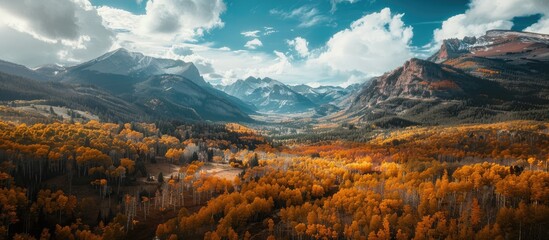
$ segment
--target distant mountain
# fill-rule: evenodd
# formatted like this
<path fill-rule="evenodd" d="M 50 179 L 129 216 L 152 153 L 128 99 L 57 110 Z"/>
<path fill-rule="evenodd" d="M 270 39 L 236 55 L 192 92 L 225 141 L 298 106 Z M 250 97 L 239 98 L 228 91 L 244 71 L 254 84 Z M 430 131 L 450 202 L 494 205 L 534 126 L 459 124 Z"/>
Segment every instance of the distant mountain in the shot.
<path fill-rule="evenodd" d="M 11 75 L 27 78 L 45 81 L 50 80 L 51 80 L 48 76 L 41 73 L 28 68 L 22 65 L 17 64 L 1 60 L 0 61 L 0 72 Z"/>
<path fill-rule="evenodd" d="M 34 72 L 43 75 L 41 76 L 46 76 L 49 80 L 53 80 L 57 79 L 61 76 L 66 73 L 66 68 L 62 66 L 55 64 L 47 64 L 34 69 Z"/>
<path fill-rule="evenodd" d="M 304 112 L 313 109 L 317 104 L 313 103 L 310 99 L 293 90 L 288 86 L 278 81 L 268 78 L 257 78 L 249 77 L 244 80 L 238 80 L 232 84 L 225 86 L 221 86 L 221 89 L 227 93 L 253 105 L 261 112 L 290 113 Z"/>
<path fill-rule="evenodd" d="M 410 59 L 401 67 L 374 79 L 363 85 L 361 90 L 353 97 L 351 105 L 347 112 L 347 118 L 384 125 L 407 125 L 419 123 L 432 124 L 474 122 L 517 119 L 549 120 L 549 48 L 547 35 L 508 31 L 488 31 L 486 35 L 478 38 L 453 39 L 445 41 L 440 50 L 428 60 Z"/>
<path fill-rule="evenodd" d="M 143 110 L 133 104 L 113 96 L 106 92 L 94 87 L 86 86 L 69 85 L 57 82 L 51 82 L 39 81 L 18 76 L 11 75 L 0 72 L 0 101 L 5 102 L 22 100 L 25 101 L 34 101 L 41 104 L 55 106 L 63 106 L 72 109 L 90 112 L 99 116 L 102 120 L 114 122 L 121 121 L 130 121 L 149 120 Z"/>
<path fill-rule="evenodd" d="M 336 104 L 348 95 L 353 89 L 349 89 L 335 86 L 322 86 L 314 88 L 307 85 L 303 85 L 290 86 L 291 89 L 300 94 L 306 97 L 313 102 L 319 105 L 328 104 Z"/>
<path fill-rule="evenodd" d="M 149 119 L 181 119 L 227 121 L 254 121 L 247 115 L 255 112 L 255 108 L 234 97 L 214 88 L 204 80 L 193 63 L 187 63 L 179 60 L 163 59 L 146 56 L 140 53 L 131 52 L 125 49 L 118 49 L 87 62 L 75 66 L 65 67 L 54 65 L 46 65 L 33 70 L 21 66 L 18 68 L 12 67 L 8 69 L 17 69 L 9 72 L 15 75 L 37 80 L 49 80 L 71 85 L 84 86 L 94 86 L 98 89 L 137 106 L 148 115 Z M 8 66 L 19 66 L 14 64 L 2 64 Z"/>

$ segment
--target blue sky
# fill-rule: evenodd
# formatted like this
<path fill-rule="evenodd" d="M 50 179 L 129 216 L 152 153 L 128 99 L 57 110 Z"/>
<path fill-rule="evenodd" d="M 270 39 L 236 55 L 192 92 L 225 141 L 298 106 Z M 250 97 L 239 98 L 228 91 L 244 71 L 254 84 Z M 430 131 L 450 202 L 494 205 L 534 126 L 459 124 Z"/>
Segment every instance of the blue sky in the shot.
<path fill-rule="evenodd" d="M 249 39 L 238 33 L 259 30 L 263 32 L 265 27 L 272 27 L 277 32 L 265 36 L 259 33 L 263 45 L 260 51 L 271 52 L 275 50 L 284 50 L 287 46 L 285 40 L 297 37 L 303 37 L 307 39 L 311 48 L 321 47 L 337 32 L 348 27 L 352 22 L 367 14 L 379 11 L 384 8 L 389 7 L 394 13 L 405 13 L 402 20 L 414 28 L 414 35 L 412 39 L 413 46 L 422 46 L 431 42 L 433 30 L 440 27 L 443 21 L 454 15 L 464 12 L 467 8 L 468 0 L 459 0 L 445 1 L 435 0 L 413 1 L 402 1 L 364 0 L 354 3 L 344 2 L 337 4 L 336 9 L 332 9 L 332 3 L 328 0 L 323 1 L 311 0 L 265 0 L 259 1 L 247 0 L 226 1 L 226 10 L 221 16 L 224 23 L 224 27 L 212 29 L 199 40 L 206 42 L 212 42 L 218 47 L 226 46 L 235 49 L 241 48 Z M 141 2 L 129 0 L 91 0 L 92 4 L 96 6 L 108 6 L 123 9 L 136 14 L 145 14 L 146 0 Z M 315 9 L 319 12 L 314 15 L 321 19 L 318 23 L 308 27 L 300 26 L 303 19 L 296 17 L 286 17 L 274 13 L 278 11 L 287 13 L 300 8 L 308 10 Z"/>
<path fill-rule="evenodd" d="M 436 50 L 444 39 L 457 37 L 478 36 L 491 29 L 504 29 L 523 30 L 549 34 L 549 0 L 452 0 L 448 1 L 432 0 L 256 0 L 43 0 L 34 2 L 16 1 L 0 1 L 0 13 L 4 16 L 0 25 L 0 32 L 5 38 L 0 44 L 0 59 L 17 62 L 31 67 L 47 63 L 73 65 L 93 58 L 120 47 L 158 57 L 178 59 L 194 62 L 206 79 L 215 84 L 228 84 L 237 79 L 249 76 L 274 78 L 290 84 L 329 85 L 346 85 L 363 82 L 372 77 L 393 69 L 412 57 L 424 58 Z"/>

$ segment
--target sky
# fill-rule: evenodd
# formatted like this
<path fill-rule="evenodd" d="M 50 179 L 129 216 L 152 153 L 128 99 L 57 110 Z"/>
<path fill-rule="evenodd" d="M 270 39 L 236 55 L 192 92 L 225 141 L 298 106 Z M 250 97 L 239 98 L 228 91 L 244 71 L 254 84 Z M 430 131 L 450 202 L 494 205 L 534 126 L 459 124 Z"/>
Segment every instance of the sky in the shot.
<path fill-rule="evenodd" d="M 121 47 L 152 56 L 194 62 L 205 79 L 214 84 L 228 84 L 248 76 L 273 78 L 289 84 L 328 85 L 346 86 L 362 82 L 396 68 L 412 57 L 425 58 L 436 51 L 444 39 L 483 35 L 489 29 L 508 29 L 549 34 L 549 1 L 545 0 L 367 0 L 120 0 L 0 0 L 0 59 L 32 67 L 53 63 L 68 66 L 84 62 Z"/>

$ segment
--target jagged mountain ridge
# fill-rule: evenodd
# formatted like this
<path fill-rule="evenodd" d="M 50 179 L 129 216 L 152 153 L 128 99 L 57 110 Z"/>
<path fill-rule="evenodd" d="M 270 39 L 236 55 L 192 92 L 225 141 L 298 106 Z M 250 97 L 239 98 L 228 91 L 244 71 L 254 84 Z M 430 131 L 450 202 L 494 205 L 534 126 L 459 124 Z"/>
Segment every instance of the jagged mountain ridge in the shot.
<path fill-rule="evenodd" d="M 545 61 L 549 60 L 549 51 L 546 46 L 549 45 L 549 35 L 534 33 L 503 30 L 491 30 L 481 37 L 466 37 L 462 39 L 450 39 L 444 40 L 439 50 L 427 59 L 430 61 L 441 63 L 451 59 L 468 56 L 483 57 L 497 59 L 523 58 L 531 60 L 536 60 Z"/>
<path fill-rule="evenodd" d="M 467 48 L 468 53 L 463 54 L 457 57 L 442 61 L 441 64 L 449 65 L 462 70 L 472 75 L 497 82 L 506 88 L 517 92 L 516 96 L 521 98 L 525 101 L 535 101 L 535 99 L 543 99 L 548 100 L 549 96 L 549 66 L 549 35 L 522 32 L 493 30 L 487 32 L 485 36 L 479 37 L 485 42 L 484 46 L 471 46 Z M 432 59 L 436 59 L 437 54 L 433 55 Z"/>
<path fill-rule="evenodd" d="M 164 59 L 147 56 L 137 52 L 131 52 L 123 48 L 111 51 L 95 59 L 66 69 L 67 74 L 64 78 L 64 81 L 72 81 L 83 82 L 88 79 L 82 78 L 71 78 L 71 74 L 85 72 L 89 72 L 98 73 L 104 75 L 111 75 L 126 76 L 135 79 L 141 79 L 156 75 L 170 74 L 182 76 L 192 81 L 196 84 L 203 87 L 211 87 L 202 77 L 195 65 L 191 62 L 186 63 L 180 60 Z"/>
<path fill-rule="evenodd" d="M 301 94 L 309 99 L 313 102 L 319 105 L 328 104 L 336 104 L 349 94 L 352 90 L 352 88 L 344 88 L 336 86 L 321 86 L 314 88 L 307 85 L 302 84 L 300 85 L 290 86 L 290 88 L 296 92 Z"/>
<path fill-rule="evenodd" d="M 286 85 L 276 80 L 268 78 L 259 78 L 249 77 L 243 80 L 239 80 L 227 86 L 221 86 L 222 90 L 229 94 L 254 105 L 260 112 L 291 113 L 302 112 L 310 110 L 317 106 L 316 104 L 306 97 L 293 90 Z"/>

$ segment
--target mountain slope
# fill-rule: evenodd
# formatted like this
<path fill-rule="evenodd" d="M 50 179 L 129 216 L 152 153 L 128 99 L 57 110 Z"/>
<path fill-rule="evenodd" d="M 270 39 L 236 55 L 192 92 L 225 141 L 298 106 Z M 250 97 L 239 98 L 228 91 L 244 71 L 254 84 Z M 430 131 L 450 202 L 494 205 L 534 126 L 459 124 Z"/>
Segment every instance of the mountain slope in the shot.
<path fill-rule="evenodd" d="M 130 52 L 125 49 L 120 49 L 107 53 L 98 58 L 66 69 L 65 73 L 61 74 L 59 78 L 62 82 L 94 85 L 124 99 L 133 102 L 138 99 L 137 103 L 151 114 L 162 114 L 158 117 L 187 117 L 207 120 L 230 121 L 251 121 L 247 114 L 254 113 L 255 109 L 240 100 L 214 88 L 204 80 L 193 63 L 186 63 L 179 60 L 163 59 L 146 56 L 140 53 Z M 171 87 L 174 91 L 158 91 L 158 87 L 163 85 L 156 86 L 150 85 L 151 79 L 158 79 L 164 76 L 170 76 L 178 81 L 171 81 Z M 198 104 L 198 101 L 207 101 L 211 105 Z M 148 91 L 144 91 L 143 86 L 153 87 Z M 138 102 L 147 99 L 156 103 Z M 168 110 L 176 111 L 170 113 Z M 185 86 L 189 89 L 184 90 Z"/>
<path fill-rule="evenodd" d="M 127 102 L 131 107 L 140 109 L 145 116 L 150 119 L 182 119 L 228 121 L 254 121 L 247 115 L 255 112 L 255 108 L 237 98 L 214 88 L 204 80 L 193 63 L 187 63 L 179 60 L 163 59 L 146 56 L 140 53 L 131 52 L 124 49 L 119 49 L 103 55 L 97 58 L 75 66 L 65 67 L 54 65 L 45 65 L 34 70 L 18 65 L 6 62 L 0 62 L 0 70 L 5 69 L 8 73 L 36 80 L 48 80 L 69 86 L 77 86 L 88 89 L 95 89 Z M 153 81 L 156 79 L 165 79 L 162 81 Z M 165 91 L 168 87 L 172 91 Z"/>
<path fill-rule="evenodd" d="M 66 69 L 68 76 L 64 76 L 65 80 L 80 81 L 84 83 L 89 79 L 81 78 L 71 78 L 71 74 L 80 73 L 78 74 L 89 72 L 101 75 L 125 76 L 134 79 L 141 79 L 156 75 L 169 74 L 179 75 L 188 79 L 200 86 L 205 87 L 210 85 L 200 76 L 198 69 L 191 62 L 187 63 L 180 60 L 163 59 L 146 56 L 141 53 L 133 52 L 121 48 L 105 54 L 95 59 Z"/>
<path fill-rule="evenodd" d="M 166 117 L 179 118 L 189 116 L 193 116 L 193 118 L 199 118 L 220 121 L 237 121 L 250 120 L 249 117 L 238 108 L 234 106 L 227 100 L 214 95 L 207 91 L 205 89 L 186 78 L 178 75 L 170 75 L 166 74 L 162 75 L 151 76 L 146 80 L 135 85 L 135 91 L 133 95 L 134 102 L 139 105 L 151 110 L 156 114 L 161 114 Z"/>
<path fill-rule="evenodd" d="M 0 72 L 11 75 L 16 76 L 18 76 L 31 79 L 41 80 L 42 81 L 51 80 L 49 77 L 39 72 L 37 72 L 22 65 L 17 64 L 1 60 L 0 61 Z"/>
<path fill-rule="evenodd" d="M 419 123 L 430 124 L 496 121 L 516 119 L 548 120 L 549 114 L 549 35 L 510 31 L 493 30 L 478 38 L 451 39 L 444 41 L 439 51 L 426 60 L 412 59 L 400 67 L 363 85 L 359 93 L 354 97 L 345 117 L 349 121 L 373 122 L 382 125 L 406 125 Z"/>
<path fill-rule="evenodd" d="M 461 44 L 467 46 L 465 52 L 456 57 L 445 60 L 440 63 L 460 69 L 472 75 L 498 82 L 502 86 L 515 92 L 524 101 L 536 102 L 536 99 L 542 99 L 549 100 L 549 56 L 549 35 L 522 32 L 493 30 L 489 31 L 472 45 Z M 437 52 L 431 59 L 440 59 Z M 461 41 L 456 39 L 453 41 Z"/>
<path fill-rule="evenodd" d="M 268 78 L 262 79 L 258 78 L 249 77 L 244 80 L 238 80 L 232 84 L 222 87 L 223 91 L 255 106 L 260 112 L 289 113 L 309 111 L 317 105 L 304 96 L 296 92 L 286 85 L 278 81 Z"/>
<path fill-rule="evenodd" d="M 106 121 L 128 121 L 145 120 L 146 114 L 139 107 L 111 95 L 99 89 L 91 87 L 68 85 L 63 83 L 38 81 L 8 74 L 0 72 L 0 101 L 11 101 L 22 100 L 26 101 L 37 100 L 43 104 L 57 106 L 64 106 L 72 109 L 91 112 Z"/>
<path fill-rule="evenodd" d="M 549 60 L 549 49 L 547 49 L 549 42 L 549 35 L 525 32 L 501 30 L 489 30 L 485 35 L 478 38 L 474 37 L 466 37 L 463 39 L 450 39 L 444 40 L 439 50 L 432 56 L 427 59 L 430 61 L 441 63 L 451 59 L 462 57 L 483 57 L 493 59 L 518 60 L 539 61 L 545 61 Z"/>
<path fill-rule="evenodd" d="M 409 124 L 413 122 L 431 124 L 466 122 L 478 122 L 502 119 L 520 119 L 524 118 L 545 119 L 549 117 L 547 113 L 547 103 L 541 104 L 529 101 L 521 101 L 519 94 L 503 87 L 499 83 L 471 75 L 459 69 L 450 66 L 438 64 L 418 59 L 411 59 L 402 66 L 373 80 L 363 87 L 347 111 L 348 116 L 363 121 L 396 124 Z"/>

